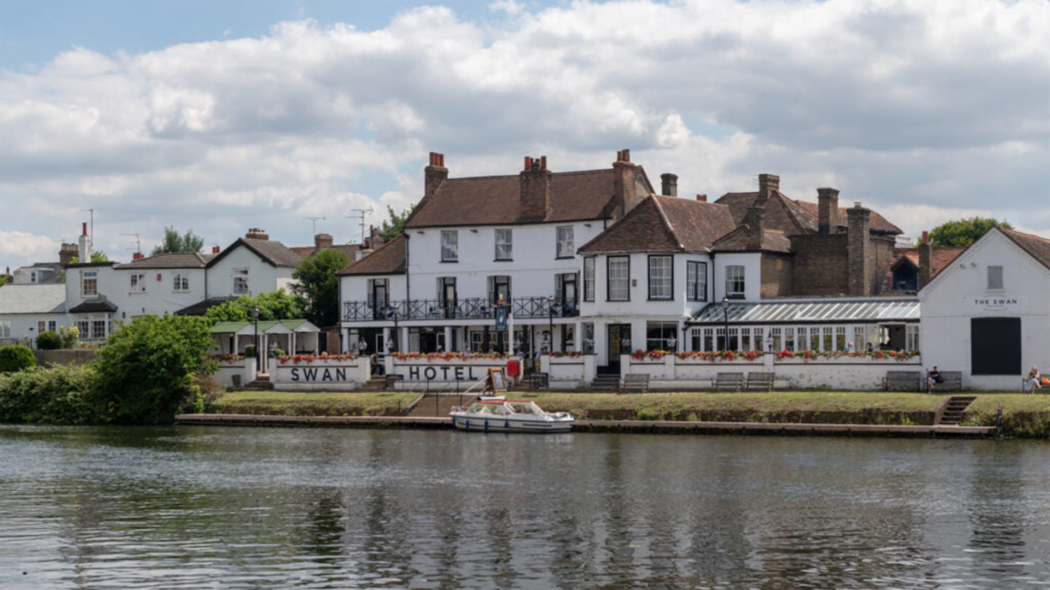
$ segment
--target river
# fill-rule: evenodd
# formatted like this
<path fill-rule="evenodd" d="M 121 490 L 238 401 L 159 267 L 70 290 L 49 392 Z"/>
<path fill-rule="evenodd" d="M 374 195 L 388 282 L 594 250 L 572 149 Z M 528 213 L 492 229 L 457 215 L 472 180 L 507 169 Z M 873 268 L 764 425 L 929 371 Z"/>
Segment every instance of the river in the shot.
<path fill-rule="evenodd" d="M 696 588 L 1050 588 L 1050 445 L 1045 442 L 598 434 L 532 436 L 444 431 L 222 428 L 218 427 L 91 428 L 0 425 L 0 588 Z"/>

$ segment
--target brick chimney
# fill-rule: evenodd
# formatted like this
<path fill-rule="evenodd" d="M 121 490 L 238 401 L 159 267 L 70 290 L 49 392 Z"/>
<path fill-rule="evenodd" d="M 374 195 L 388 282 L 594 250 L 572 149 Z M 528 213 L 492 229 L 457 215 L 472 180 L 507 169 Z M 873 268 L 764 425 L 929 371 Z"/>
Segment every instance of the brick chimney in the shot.
<path fill-rule="evenodd" d="M 319 234 L 315 235 L 315 248 L 319 250 L 327 248 L 331 248 L 334 242 L 333 236 L 324 232 Z"/>
<path fill-rule="evenodd" d="M 661 175 L 662 188 L 661 193 L 664 196 L 677 197 L 677 184 L 678 176 L 672 173 L 665 173 Z"/>
<path fill-rule="evenodd" d="M 818 188 L 818 223 L 819 233 L 824 234 L 833 234 L 838 233 L 838 200 L 839 190 L 832 188 Z"/>
<path fill-rule="evenodd" d="M 86 263 L 91 261 L 91 240 L 88 234 L 87 224 L 85 221 L 82 225 L 82 234 L 78 241 L 79 247 L 78 252 L 79 263 Z"/>
<path fill-rule="evenodd" d="M 134 252 L 133 255 L 133 261 L 141 260 L 145 258 L 144 254 L 140 252 Z"/>
<path fill-rule="evenodd" d="M 763 173 L 759 175 L 759 202 L 763 203 L 772 197 L 774 192 L 779 191 L 779 176 L 767 173 Z"/>
<path fill-rule="evenodd" d="M 848 274 L 849 296 L 870 296 L 872 292 L 870 250 L 870 210 L 861 206 L 861 202 L 856 202 L 854 207 L 848 210 Z"/>
<path fill-rule="evenodd" d="M 520 175 L 520 208 L 519 219 L 523 221 L 539 221 L 546 218 L 551 206 L 551 178 L 552 174 L 547 168 L 546 156 L 535 158 L 525 156 L 524 161 L 524 168 Z"/>
<path fill-rule="evenodd" d="M 708 198 L 706 194 L 697 194 L 696 197 L 696 201 L 703 202 L 707 202 Z"/>
<path fill-rule="evenodd" d="M 71 243 L 62 243 L 60 247 L 59 258 L 60 264 L 64 266 L 71 263 L 72 259 L 78 256 L 78 248 L 77 244 Z"/>
<path fill-rule="evenodd" d="M 763 225 L 763 221 L 765 210 L 763 206 L 757 205 L 752 205 L 748 209 L 743 221 L 747 228 L 747 250 L 761 250 L 762 246 L 764 230 Z"/>
<path fill-rule="evenodd" d="M 444 161 L 444 155 L 436 152 L 430 152 L 429 157 L 429 164 L 425 169 L 425 189 L 424 196 L 428 197 L 433 196 L 440 186 L 448 177 L 448 170 L 445 166 Z"/>
<path fill-rule="evenodd" d="M 220 247 L 221 246 L 215 245 L 212 249 L 212 254 L 219 254 L 221 250 Z"/>
<path fill-rule="evenodd" d="M 614 175 L 614 187 L 615 207 L 619 209 L 618 214 L 622 216 L 639 204 L 646 195 L 639 195 L 636 186 L 638 167 L 630 161 L 630 149 L 625 149 L 617 152 L 617 160 L 613 163 Z"/>
<path fill-rule="evenodd" d="M 263 229 L 257 228 L 250 228 L 245 237 L 249 239 L 268 240 L 269 238 L 268 234 Z"/>
<path fill-rule="evenodd" d="M 918 288 L 920 289 L 929 283 L 932 277 L 932 246 L 930 243 L 928 231 L 923 231 L 921 241 L 918 248 L 919 260 L 919 267 Z"/>

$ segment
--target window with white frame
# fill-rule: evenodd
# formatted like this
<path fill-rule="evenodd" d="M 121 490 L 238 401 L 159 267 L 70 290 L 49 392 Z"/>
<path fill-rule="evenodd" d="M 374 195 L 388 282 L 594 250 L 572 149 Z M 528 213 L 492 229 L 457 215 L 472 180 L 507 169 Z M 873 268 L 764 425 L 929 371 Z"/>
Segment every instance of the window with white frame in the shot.
<path fill-rule="evenodd" d="M 846 328 L 845 326 L 835 326 L 835 351 L 844 351 L 847 349 Z"/>
<path fill-rule="evenodd" d="M 104 339 L 106 335 L 106 320 L 93 320 L 91 323 L 91 329 L 90 338 L 94 340 Z"/>
<path fill-rule="evenodd" d="M 188 275 L 176 274 L 173 279 L 173 290 L 178 292 L 185 291 L 189 291 L 189 279 Z"/>
<path fill-rule="evenodd" d="M 669 300 L 673 299 L 673 279 L 672 256 L 649 256 L 649 300 Z"/>
<path fill-rule="evenodd" d="M 557 246 L 557 258 L 570 258 L 574 256 L 574 230 L 573 226 L 561 226 L 556 228 Z"/>
<path fill-rule="evenodd" d="M 458 230 L 443 230 L 441 233 L 441 262 L 458 262 Z"/>
<path fill-rule="evenodd" d="M 678 327 L 677 323 L 663 322 L 648 322 L 646 326 L 646 351 L 661 350 L 676 350 L 678 345 L 677 337 Z"/>
<path fill-rule="evenodd" d="M 854 326 L 853 333 L 853 337 L 854 349 L 857 351 L 865 351 L 865 328 L 862 326 Z"/>
<path fill-rule="evenodd" d="M 989 266 L 987 269 L 987 290 L 1004 290 L 1003 270 L 1003 266 Z"/>
<path fill-rule="evenodd" d="M 919 336 L 919 324 L 906 324 L 906 349 L 909 351 L 920 351 Z"/>
<path fill-rule="evenodd" d="M 770 330 L 770 340 L 772 347 L 772 351 L 777 352 L 783 350 L 783 346 L 782 329 L 779 327 L 771 327 Z"/>
<path fill-rule="evenodd" d="M 90 339 L 90 322 L 86 320 L 75 320 L 75 326 L 78 331 L 80 339 Z"/>
<path fill-rule="evenodd" d="M 730 265 L 726 267 L 726 295 L 731 297 L 734 296 L 743 296 L 745 293 L 745 267 L 741 265 Z"/>
<path fill-rule="evenodd" d="M 495 229 L 495 260 L 512 260 L 512 229 Z"/>
<path fill-rule="evenodd" d="M 595 299 L 595 257 L 592 256 L 584 258 L 584 264 L 583 279 L 584 283 L 583 287 L 584 293 L 584 301 L 593 302 Z"/>
<path fill-rule="evenodd" d="M 97 271 L 84 271 L 82 275 L 82 297 L 93 297 L 97 296 L 98 292 L 97 288 L 98 284 L 97 277 Z"/>
<path fill-rule="evenodd" d="M 0 338 L 11 338 L 11 322 L 6 320 L 0 320 Z"/>
<path fill-rule="evenodd" d="M 146 293 L 146 285 L 145 274 L 133 273 L 130 276 L 130 293 Z"/>
<path fill-rule="evenodd" d="M 706 287 L 707 271 L 707 266 L 706 262 L 694 261 L 687 261 L 687 299 L 691 301 L 707 301 Z"/>
<path fill-rule="evenodd" d="M 607 260 L 607 299 L 610 301 L 630 301 L 630 280 L 629 257 L 625 256 L 610 256 Z"/>
<path fill-rule="evenodd" d="M 233 293 L 236 295 L 245 295 L 249 294 L 249 269 L 243 268 L 241 269 L 233 269 Z"/>
<path fill-rule="evenodd" d="M 57 331 L 57 322 L 54 320 L 47 321 L 45 320 L 39 320 L 37 327 L 38 334 L 43 332 L 50 331 L 54 332 Z"/>

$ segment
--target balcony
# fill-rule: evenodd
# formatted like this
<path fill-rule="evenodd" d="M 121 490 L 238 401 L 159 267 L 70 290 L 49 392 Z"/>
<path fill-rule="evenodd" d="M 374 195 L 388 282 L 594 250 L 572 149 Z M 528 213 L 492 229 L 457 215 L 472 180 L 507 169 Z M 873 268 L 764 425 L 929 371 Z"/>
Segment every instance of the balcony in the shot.
<path fill-rule="evenodd" d="M 343 301 L 343 322 L 393 321 L 395 314 L 398 321 L 413 320 L 473 320 L 493 318 L 496 305 L 486 298 L 465 298 L 447 302 L 436 299 L 390 301 L 388 306 L 377 307 L 366 301 Z M 510 303 L 514 319 L 545 319 L 551 316 L 551 297 L 525 297 L 511 299 Z M 578 302 L 574 299 L 554 299 L 553 317 L 575 317 L 579 315 Z"/>

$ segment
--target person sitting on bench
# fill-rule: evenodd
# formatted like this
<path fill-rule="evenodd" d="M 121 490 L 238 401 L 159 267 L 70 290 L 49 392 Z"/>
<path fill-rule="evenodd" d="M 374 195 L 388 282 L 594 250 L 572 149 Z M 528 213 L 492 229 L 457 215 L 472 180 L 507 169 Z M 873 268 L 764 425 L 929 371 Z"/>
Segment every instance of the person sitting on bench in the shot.
<path fill-rule="evenodd" d="M 933 388 L 936 383 L 943 383 L 943 378 L 940 374 L 936 365 L 933 369 L 927 372 L 927 392 L 932 393 Z"/>
<path fill-rule="evenodd" d="M 1033 365 L 1025 380 L 1024 391 L 1029 392 L 1033 392 L 1042 386 L 1041 382 L 1042 380 L 1037 366 Z"/>

